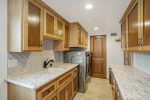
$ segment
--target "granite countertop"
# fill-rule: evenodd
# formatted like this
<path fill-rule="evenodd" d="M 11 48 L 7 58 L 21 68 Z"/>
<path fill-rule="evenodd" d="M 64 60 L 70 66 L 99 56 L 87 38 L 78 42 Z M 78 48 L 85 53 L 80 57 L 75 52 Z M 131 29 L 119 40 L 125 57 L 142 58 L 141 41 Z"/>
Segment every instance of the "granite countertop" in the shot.
<path fill-rule="evenodd" d="M 8 77 L 6 81 L 10 83 L 11 83 L 21 86 L 32 89 L 36 90 L 37 89 L 43 85 L 55 79 L 66 72 L 78 66 L 78 64 L 62 63 L 61 64 L 57 64 L 55 65 L 51 68 L 46 68 L 48 69 L 41 68 L 41 70 L 31 71 L 33 72 L 27 72 L 20 74 L 14 73 L 16 74 L 10 75 L 8 75 Z"/>
<path fill-rule="evenodd" d="M 138 69 L 134 67 L 121 65 L 111 65 L 112 72 L 113 72 L 119 88 L 122 95 L 124 99 L 125 100 L 150 100 L 150 75 L 141 70 Z"/>

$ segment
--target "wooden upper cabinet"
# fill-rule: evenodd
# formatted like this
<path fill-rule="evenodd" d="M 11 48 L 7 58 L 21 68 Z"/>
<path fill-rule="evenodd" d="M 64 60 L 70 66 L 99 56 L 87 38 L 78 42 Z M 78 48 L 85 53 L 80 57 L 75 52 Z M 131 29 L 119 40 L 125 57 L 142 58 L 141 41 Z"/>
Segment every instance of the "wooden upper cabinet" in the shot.
<path fill-rule="evenodd" d="M 65 48 L 69 48 L 69 44 L 68 46 L 69 40 L 69 26 L 67 25 L 65 25 L 65 34 L 64 39 L 65 37 L 64 42 L 64 46 Z"/>
<path fill-rule="evenodd" d="M 9 47 L 9 51 L 12 52 L 33 51 L 35 51 L 42 50 L 43 46 L 43 7 L 35 1 L 33 0 L 9 0 L 8 3 L 8 24 L 8 31 Z"/>
<path fill-rule="evenodd" d="M 122 49 L 126 49 L 127 47 L 127 36 L 126 38 L 127 34 L 127 26 L 126 28 L 127 23 L 126 20 L 122 23 L 121 28 L 121 39 L 122 37 L 121 41 L 122 39 L 121 44 Z"/>
<path fill-rule="evenodd" d="M 69 25 L 65 24 L 63 24 L 63 29 L 62 27 L 63 34 L 62 35 L 63 41 L 54 41 L 54 50 L 57 51 L 69 51 L 69 44 L 68 46 L 69 40 Z"/>
<path fill-rule="evenodd" d="M 45 37 L 52 40 L 62 40 L 63 30 L 63 22 L 59 20 L 56 16 L 49 11 L 45 9 L 44 12 L 44 37 Z"/>
<path fill-rule="evenodd" d="M 138 47 L 138 30 L 139 26 L 138 13 L 138 3 L 136 3 L 134 7 L 131 11 L 128 16 L 128 46 L 129 48 Z"/>
<path fill-rule="evenodd" d="M 142 36 L 141 40 L 142 50 L 150 50 L 150 10 L 149 12 L 150 8 L 150 0 L 141 0 L 141 7 L 142 7 L 141 11 L 141 15 L 142 21 L 141 23 L 144 23 L 140 25 L 143 25 L 141 29 L 142 29 L 141 33 L 143 33 Z"/>
<path fill-rule="evenodd" d="M 83 31 L 82 32 L 83 36 L 82 34 L 83 38 L 82 36 L 83 41 L 82 44 L 86 46 L 87 46 L 87 41 L 88 37 L 87 32 Z"/>
<path fill-rule="evenodd" d="M 45 18 L 44 23 L 44 35 L 50 37 L 52 36 L 50 35 L 54 35 L 54 25 L 55 21 L 54 23 L 55 17 L 55 16 L 46 10 L 44 10 L 44 20 Z"/>
<path fill-rule="evenodd" d="M 75 47 L 82 48 L 86 48 L 87 41 L 86 43 L 87 40 L 86 35 L 87 37 L 87 33 L 86 30 L 77 22 L 73 22 L 75 23 L 71 23 L 70 26 L 70 30 L 69 34 L 70 32 L 69 39 L 69 47 Z"/>
<path fill-rule="evenodd" d="M 59 35 L 57 36 L 62 37 L 64 32 L 64 24 L 61 20 L 57 19 L 57 24 L 56 35 Z"/>

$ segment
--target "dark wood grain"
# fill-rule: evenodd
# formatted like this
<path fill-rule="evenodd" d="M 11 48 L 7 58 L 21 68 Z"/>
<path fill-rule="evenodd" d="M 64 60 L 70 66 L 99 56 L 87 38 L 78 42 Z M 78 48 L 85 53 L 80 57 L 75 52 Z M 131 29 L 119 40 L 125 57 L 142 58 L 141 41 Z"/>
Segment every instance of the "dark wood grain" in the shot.
<path fill-rule="evenodd" d="M 128 28 L 129 26 L 128 33 L 129 31 L 128 36 L 128 46 L 131 47 L 137 47 L 138 46 L 137 42 L 138 44 L 138 22 L 139 24 L 138 19 L 138 5 L 137 3 L 130 13 L 128 17 Z"/>
<path fill-rule="evenodd" d="M 144 45 L 150 45 L 150 0 L 144 0 L 144 6 L 143 4 L 144 8 L 143 10 L 145 10 L 143 12 L 144 14 L 143 18 L 144 16 L 144 35 L 143 33 L 144 41 Z"/>
<path fill-rule="evenodd" d="M 90 40 L 92 41 L 90 41 L 91 45 L 92 59 L 92 75 L 93 77 L 106 78 L 106 37 L 104 36 L 92 36 Z"/>
<path fill-rule="evenodd" d="M 29 3 L 28 18 L 29 18 L 28 21 L 28 46 L 35 46 L 40 47 L 40 12 L 41 12 L 40 8 L 37 7 L 31 3 Z"/>

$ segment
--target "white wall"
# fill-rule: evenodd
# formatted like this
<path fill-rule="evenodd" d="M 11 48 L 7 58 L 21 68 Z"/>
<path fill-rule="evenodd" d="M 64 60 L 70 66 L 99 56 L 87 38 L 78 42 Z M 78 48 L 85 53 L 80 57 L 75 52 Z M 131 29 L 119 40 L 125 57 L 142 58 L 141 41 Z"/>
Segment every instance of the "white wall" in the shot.
<path fill-rule="evenodd" d="M 7 0 L 0 0 L 0 100 L 7 100 L 7 85 L 4 81 L 5 78 L 6 80 L 7 76 Z"/>
<path fill-rule="evenodd" d="M 107 71 L 107 79 L 108 77 L 108 68 L 109 68 L 111 64 L 123 64 L 124 63 L 124 59 L 123 52 L 121 49 L 121 42 L 116 42 L 115 40 L 119 38 L 120 38 L 120 34 L 119 32 L 118 36 L 110 36 L 110 34 L 106 34 L 108 35 L 104 34 L 94 34 L 95 35 L 106 35 L 107 36 L 106 39 L 106 43 L 107 47 L 106 45 L 107 52 L 106 53 L 107 57 L 106 55 L 107 59 L 106 58 L 107 61 L 107 65 L 106 63 Z M 94 35 L 92 34 L 89 34 L 88 43 L 88 50 L 90 50 L 90 36 Z"/>

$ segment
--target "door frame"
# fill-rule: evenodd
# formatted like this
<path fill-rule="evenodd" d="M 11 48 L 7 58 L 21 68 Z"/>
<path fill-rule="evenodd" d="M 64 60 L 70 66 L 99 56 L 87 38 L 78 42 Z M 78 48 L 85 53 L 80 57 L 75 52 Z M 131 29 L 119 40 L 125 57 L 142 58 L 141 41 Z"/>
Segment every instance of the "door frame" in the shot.
<path fill-rule="evenodd" d="M 103 47 L 104 55 L 103 53 L 104 59 L 103 63 L 104 69 L 103 70 L 103 74 L 102 78 L 106 79 L 107 77 L 106 78 L 107 74 L 106 76 L 107 68 L 106 64 L 107 62 L 107 57 L 106 59 L 107 55 L 106 57 L 107 53 L 107 47 L 106 49 L 107 45 L 107 41 L 105 40 L 107 40 L 107 36 L 105 35 L 91 35 L 90 38 L 90 52 L 92 50 L 91 47 L 91 38 L 94 37 L 100 37 L 104 38 L 104 49 Z M 93 77 L 93 73 L 92 71 L 92 75 Z M 93 72 L 93 67 L 92 70 Z"/>

